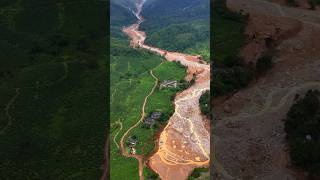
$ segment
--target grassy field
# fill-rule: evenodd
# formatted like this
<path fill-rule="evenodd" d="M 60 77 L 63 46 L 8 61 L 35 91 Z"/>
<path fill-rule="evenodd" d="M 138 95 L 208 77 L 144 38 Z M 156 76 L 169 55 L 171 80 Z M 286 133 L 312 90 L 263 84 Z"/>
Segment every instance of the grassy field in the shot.
<path fill-rule="evenodd" d="M 60 1 L 60 3 L 33 0 L 29 1 L 1 1 L 0 18 L 0 26 L 1 36 L 0 45 L 2 53 L 0 53 L 0 105 L 1 109 L 0 122 L 0 169 L 1 179 L 97 179 L 101 176 L 107 123 L 107 91 L 106 81 L 107 71 L 106 54 L 107 30 L 103 21 L 107 21 L 106 2 L 98 1 Z"/>
<path fill-rule="evenodd" d="M 110 164 L 111 168 L 111 178 L 120 179 L 127 177 L 129 174 L 134 179 L 138 179 L 138 164 L 136 160 L 122 157 L 119 149 L 113 141 L 114 136 L 117 134 L 115 140 L 118 144 L 125 131 L 137 122 L 140 118 L 141 109 L 145 96 L 149 93 L 155 82 L 154 78 L 148 73 L 152 68 L 155 76 L 162 80 L 168 79 L 175 80 L 173 79 L 179 80 L 183 79 L 185 75 L 185 69 L 172 62 L 165 62 L 159 66 L 162 60 L 160 57 L 141 50 L 135 50 L 129 47 L 129 43 L 123 39 L 122 43 L 116 44 L 115 42 L 111 50 L 111 53 L 116 53 L 117 55 L 111 57 L 111 89 L 110 93 L 111 99 L 111 139 L 112 139 L 110 156 L 111 158 Z M 146 106 L 146 113 L 148 114 L 154 111 L 159 111 L 168 114 L 173 112 L 173 105 L 171 99 L 175 94 L 177 90 L 161 90 L 157 89 L 150 97 Z M 128 137 L 134 135 L 138 138 L 139 142 L 136 148 L 138 154 L 149 155 L 154 148 L 154 136 L 158 129 L 163 124 L 159 124 L 157 128 L 148 129 L 144 128 L 143 129 L 142 124 L 128 134 Z M 124 128 L 120 131 L 120 127 L 116 125 L 116 121 L 121 121 Z M 118 51 L 121 52 L 128 52 L 128 54 L 124 53 L 117 54 Z"/>

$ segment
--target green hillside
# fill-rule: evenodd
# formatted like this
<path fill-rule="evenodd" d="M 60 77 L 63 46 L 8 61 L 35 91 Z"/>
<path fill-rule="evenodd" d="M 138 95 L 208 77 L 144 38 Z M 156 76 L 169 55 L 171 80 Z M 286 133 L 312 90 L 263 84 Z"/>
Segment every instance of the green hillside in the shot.
<path fill-rule="evenodd" d="M 141 28 L 145 30 L 148 37 L 145 43 L 172 51 L 176 51 L 194 54 L 201 54 L 206 60 L 210 61 L 210 53 L 209 49 L 210 43 L 210 1 L 206 0 L 176 0 L 170 1 L 155 0 L 151 1 L 147 1 L 144 7 L 142 14 L 145 18 L 145 22 L 143 22 Z"/>
<path fill-rule="evenodd" d="M 0 155 L 0 179 L 49 179 L 98 179 L 102 173 L 102 168 L 107 119 L 107 95 L 108 90 L 106 85 L 107 67 L 106 56 L 107 28 L 105 24 L 108 20 L 105 1 L 67 1 L 7 0 L 1 1 L 0 12 L 0 46 L 1 50 L 0 57 Z"/>

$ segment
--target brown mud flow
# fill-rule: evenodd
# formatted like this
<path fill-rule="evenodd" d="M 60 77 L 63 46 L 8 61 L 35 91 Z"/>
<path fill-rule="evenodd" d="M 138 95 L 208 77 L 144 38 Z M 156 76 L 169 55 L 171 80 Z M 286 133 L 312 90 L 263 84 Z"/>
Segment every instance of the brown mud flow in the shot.
<path fill-rule="evenodd" d="M 219 160 L 220 170 L 218 180 L 225 179 L 280 180 L 306 179 L 301 177 L 300 172 L 295 169 L 289 157 L 286 141 L 283 121 L 294 100 L 296 94 L 302 95 L 310 89 L 320 89 L 320 84 L 319 80 L 320 74 L 320 44 L 319 40 L 320 32 L 320 13 L 316 11 L 312 11 L 299 8 L 294 8 L 285 6 L 265 0 L 228 0 L 227 3 L 229 9 L 236 11 L 242 11 L 250 14 L 245 34 L 249 37 L 255 36 L 255 39 L 242 49 L 241 53 L 248 62 L 255 59 L 255 55 L 250 53 L 262 53 L 265 49 L 264 38 L 271 38 L 277 42 L 275 47 L 276 53 L 274 56 L 274 67 L 262 77 L 248 87 L 241 90 L 221 102 L 216 101 L 214 105 L 215 122 L 212 137 L 214 141 L 215 157 L 212 161 Z"/>
<path fill-rule="evenodd" d="M 210 88 L 210 66 L 205 62 L 201 60 L 196 56 L 189 55 L 176 52 L 171 52 L 143 44 L 146 38 L 146 34 L 139 30 L 139 26 L 143 21 L 143 17 L 140 16 L 141 9 L 144 1 L 138 1 L 137 6 L 137 10 L 135 14 L 139 20 L 136 23 L 123 29 L 123 32 L 131 38 L 130 46 L 143 48 L 162 56 L 169 61 L 178 61 L 187 68 L 187 75 L 186 80 L 190 80 L 195 76 L 195 83 L 190 87 L 182 92 L 177 94 L 174 100 L 175 108 L 175 112 L 170 118 L 167 125 L 161 133 L 157 143 L 158 143 L 157 150 L 148 160 L 149 167 L 158 174 L 164 180 L 183 180 L 188 178 L 195 167 L 208 167 L 210 158 L 210 128 L 207 124 L 208 119 L 206 119 L 201 114 L 199 106 L 199 100 L 201 95 Z M 139 156 L 138 160 L 142 161 Z M 143 171 L 140 169 L 139 174 Z M 143 179 L 141 175 L 139 179 Z"/>

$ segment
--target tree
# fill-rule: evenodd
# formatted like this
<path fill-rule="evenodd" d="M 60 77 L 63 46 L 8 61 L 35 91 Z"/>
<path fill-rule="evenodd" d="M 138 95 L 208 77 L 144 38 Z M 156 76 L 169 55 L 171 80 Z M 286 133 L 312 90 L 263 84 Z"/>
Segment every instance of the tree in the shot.
<path fill-rule="evenodd" d="M 316 2 L 313 0 L 308 0 L 308 4 L 310 5 L 310 9 L 313 10 L 317 9 L 316 8 Z"/>
<path fill-rule="evenodd" d="M 256 65 L 256 70 L 258 74 L 263 73 L 272 68 L 273 67 L 272 56 L 268 55 L 264 55 L 258 59 Z"/>
<path fill-rule="evenodd" d="M 295 0 L 287 0 L 287 4 L 291 6 L 296 6 L 297 4 Z"/>

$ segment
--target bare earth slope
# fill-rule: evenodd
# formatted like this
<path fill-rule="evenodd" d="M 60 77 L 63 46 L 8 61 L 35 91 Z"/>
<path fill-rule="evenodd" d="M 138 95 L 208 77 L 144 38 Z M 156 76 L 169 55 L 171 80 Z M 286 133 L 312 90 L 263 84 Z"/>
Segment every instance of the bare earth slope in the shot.
<path fill-rule="evenodd" d="M 262 78 L 247 88 L 240 91 L 227 100 L 215 106 L 215 110 L 216 119 L 213 131 L 213 137 L 215 153 L 214 156 L 220 166 L 216 168 L 219 174 L 217 179 L 248 179 L 271 180 L 299 179 L 298 171 L 293 168 L 289 160 L 285 142 L 285 135 L 282 121 L 292 103 L 296 93 L 303 93 L 312 88 L 320 89 L 320 44 L 317 37 L 320 37 L 320 15 L 316 12 L 302 9 L 285 7 L 271 2 L 260 0 L 228 0 L 228 8 L 235 10 L 243 10 L 253 16 L 260 16 L 272 18 L 283 19 L 284 23 L 288 20 L 301 23 L 301 28 L 295 28 L 298 26 L 293 26 L 297 31 L 289 37 L 283 38 L 277 48 L 278 52 L 277 57 L 275 57 L 275 67 Z M 265 21 L 253 21 L 262 25 L 271 22 Z M 232 111 L 228 113 L 224 112 L 224 107 L 229 107 Z M 274 23 L 281 29 L 281 23 Z"/>

